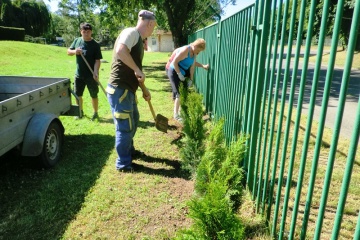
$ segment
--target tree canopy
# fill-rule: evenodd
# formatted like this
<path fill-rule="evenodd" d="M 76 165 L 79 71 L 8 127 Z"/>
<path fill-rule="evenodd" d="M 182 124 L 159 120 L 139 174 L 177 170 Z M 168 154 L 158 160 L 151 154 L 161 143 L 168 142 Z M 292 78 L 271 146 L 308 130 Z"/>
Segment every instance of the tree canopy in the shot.
<path fill-rule="evenodd" d="M 0 0 L 0 25 L 11 27 L 25 28 L 25 34 L 38 37 L 38 36 L 42 36 L 47 33 L 50 29 L 51 25 L 51 16 L 46 6 L 42 0 L 30 0 L 26 1 L 18 0 L 13 1 L 7 0 Z"/>
<path fill-rule="evenodd" d="M 137 19 L 137 13 L 142 9 L 147 9 L 155 12 L 159 28 L 166 30 L 170 30 L 172 33 L 174 42 L 176 47 L 187 43 L 187 36 L 191 33 L 215 21 L 218 14 L 221 14 L 221 5 L 232 4 L 236 2 L 236 0 L 176 0 L 169 1 L 167 0 L 157 0 L 153 1 L 145 0 L 133 1 L 129 0 L 125 1 L 109 0 L 104 0 L 101 2 L 100 15 L 100 20 L 102 24 L 102 27 L 106 27 L 117 34 L 121 28 L 128 26 L 135 26 Z"/>
<path fill-rule="evenodd" d="M 218 16 L 223 14 L 222 7 L 231 4 L 235 4 L 237 0 L 140 0 L 136 1 L 132 0 L 61 0 L 58 7 L 58 12 L 50 14 L 43 0 L 0 0 L 0 25 L 10 27 L 14 27 L 25 28 L 25 33 L 34 37 L 43 36 L 54 40 L 56 36 L 62 36 L 67 44 L 80 35 L 79 30 L 79 26 L 81 22 L 89 22 L 94 25 L 93 32 L 93 37 L 102 43 L 114 41 L 121 30 L 126 27 L 135 26 L 137 21 L 137 14 L 142 9 L 147 9 L 155 13 L 159 29 L 172 32 L 175 48 L 186 44 L 188 35 L 218 20 Z M 353 11 L 355 4 L 355 0 L 345 0 L 344 9 L 341 27 L 341 40 L 343 46 L 347 46 Z M 330 35 L 333 29 L 338 0 L 330 0 L 329 16 L 328 21 L 328 34 Z M 322 15 L 322 8 L 324 0 L 319 0 L 316 13 L 316 19 L 313 32 L 315 36 L 319 34 Z M 305 0 L 308 1 L 307 14 L 309 11 L 311 0 Z M 306 38 L 306 25 L 302 36 Z M 295 11 L 299 12 L 300 3 Z"/>

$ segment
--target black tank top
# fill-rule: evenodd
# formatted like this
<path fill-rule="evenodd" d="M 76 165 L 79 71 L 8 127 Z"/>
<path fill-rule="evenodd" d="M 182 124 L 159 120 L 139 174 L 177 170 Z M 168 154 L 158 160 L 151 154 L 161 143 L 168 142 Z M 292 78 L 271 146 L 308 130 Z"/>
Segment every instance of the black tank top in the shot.
<path fill-rule="evenodd" d="M 135 75 L 133 70 L 130 68 L 119 59 L 117 59 L 116 54 L 114 54 L 112 63 L 110 76 L 109 83 L 114 86 L 124 89 L 127 89 L 135 93 L 139 86 L 138 80 Z M 141 37 L 139 34 L 139 39 L 135 46 L 130 49 L 130 53 L 135 63 L 140 69 L 142 72 L 142 61 L 144 54 L 143 42 Z M 118 36 L 117 42 L 119 40 Z"/>

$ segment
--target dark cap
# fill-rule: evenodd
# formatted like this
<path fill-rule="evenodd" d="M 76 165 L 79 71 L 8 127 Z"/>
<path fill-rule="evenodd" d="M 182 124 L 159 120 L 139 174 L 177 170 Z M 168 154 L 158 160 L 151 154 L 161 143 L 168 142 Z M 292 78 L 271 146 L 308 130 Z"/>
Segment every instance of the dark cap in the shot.
<path fill-rule="evenodd" d="M 146 19 L 151 20 L 155 20 L 155 16 L 154 13 L 147 10 L 141 10 L 138 15 L 139 17 L 140 19 L 140 17 L 144 20 Z"/>
<path fill-rule="evenodd" d="M 92 30 L 92 28 L 91 24 L 85 22 L 80 24 L 80 29 L 83 30 Z"/>

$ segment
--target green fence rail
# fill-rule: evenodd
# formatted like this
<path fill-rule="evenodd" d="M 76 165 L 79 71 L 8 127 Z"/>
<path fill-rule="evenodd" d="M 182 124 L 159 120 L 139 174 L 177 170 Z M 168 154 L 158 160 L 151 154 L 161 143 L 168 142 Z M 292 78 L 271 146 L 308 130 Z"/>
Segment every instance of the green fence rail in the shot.
<path fill-rule="evenodd" d="M 254 4 L 229 17 L 203 29 L 189 36 L 189 42 L 201 37 L 207 41 L 206 50 L 199 55 L 197 61 L 210 64 L 210 71 L 196 69 L 196 90 L 204 96 L 204 103 L 207 113 L 216 120 L 223 117 L 226 121 L 224 129 L 228 143 L 237 138 L 239 134 L 249 134 L 247 157 L 243 164 L 246 174 L 247 187 L 251 192 L 257 211 L 266 218 L 272 237 L 279 239 L 360 239 L 360 213 L 359 209 L 360 191 L 360 158 L 359 154 L 360 116 L 360 61 L 354 61 L 355 56 L 359 57 L 360 53 L 355 51 L 360 41 L 360 0 L 350 1 L 339 0 L 334 8 L 330 6 L 332 1 L 324 1 L 321 9 L 317 0 L 302 1 L 294 0 L 258 1 Z M 347 20 L 350 25 L 348 44 L 346 50 L 338 48 L 344 19 L 344 6 L 352 6 L 352 18 Z M 336 62 L 339 52 L 346 53 L 344 58 L 340 63 Z M 314 33 L 314 24 L 320 25 L 320 30 Z M 325 46 L 325 41 L 330 38 L 331 42 L 330 46 Z M 320 19 L 318 11 L 323 11 Z"/>

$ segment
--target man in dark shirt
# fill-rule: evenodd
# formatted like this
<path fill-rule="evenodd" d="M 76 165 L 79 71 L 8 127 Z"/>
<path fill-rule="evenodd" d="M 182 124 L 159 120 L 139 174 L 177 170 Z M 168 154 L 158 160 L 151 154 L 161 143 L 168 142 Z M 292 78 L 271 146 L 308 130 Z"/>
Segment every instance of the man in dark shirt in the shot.
<path fill-rule="evenodd" d="M 85 87 L 87 86 L 89 92 L 92 99 L 92 105 L 94 113 L 91 120 L 95 120 L 98 116 L 98 95 L 99 89 L 98 85 L 99 77 L 100 59 L 102 59 L 102 55 L 101 51 L 100 46 L 92 37 L 92 26 L 88 23 L 80 23 L 80 29 L 81 37 L 75 39 L 69 48 L 68 47 L 67 54 L 70 56 L 76 55 L 76 61 L 77 67 L 75 75 L 74 88 L 76 94 L 79 98 L 78 103 L 83 112 L 83 98 L 82 98 Z M 83 59 L 81 55 L 83 55 L 86 60 L 91 68 L 93 69 L 93 74 L 88 67 L 86 63 Z"/>

